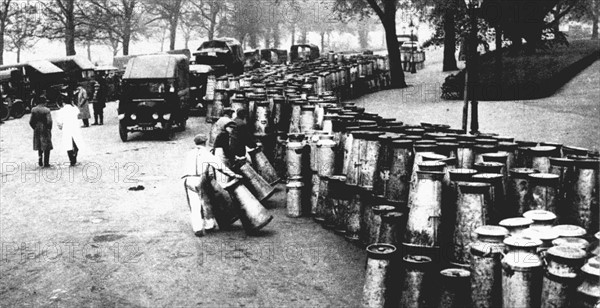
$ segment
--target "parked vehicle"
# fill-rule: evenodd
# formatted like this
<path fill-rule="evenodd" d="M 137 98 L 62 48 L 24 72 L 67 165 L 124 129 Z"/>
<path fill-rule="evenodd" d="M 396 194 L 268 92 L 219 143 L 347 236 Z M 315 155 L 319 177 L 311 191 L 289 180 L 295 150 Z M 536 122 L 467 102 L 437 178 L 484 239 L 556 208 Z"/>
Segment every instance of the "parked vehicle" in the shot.
<path fill-rule="evenodd" d="M 119 133 L 122 142 L 127 142 L 129 132 L 161 131 L 166 140 L 172 139 L 175 127 L 185 131 L 189 108 L 189 63 L 187 58 L 182 55 L 157 54 L 141 56 L 130 59 L 122 79 L 122 94 L 118 105 Z"/>
<path fill-rule="evenodd" d="M 308 44 L 302 44 L 298 45 L 292 45 L 290 52 L 290 62 L 308 61 L 312 61 L 317 59 L 320 57 L 320 53 L 319 49 L 316 45 Z"/>

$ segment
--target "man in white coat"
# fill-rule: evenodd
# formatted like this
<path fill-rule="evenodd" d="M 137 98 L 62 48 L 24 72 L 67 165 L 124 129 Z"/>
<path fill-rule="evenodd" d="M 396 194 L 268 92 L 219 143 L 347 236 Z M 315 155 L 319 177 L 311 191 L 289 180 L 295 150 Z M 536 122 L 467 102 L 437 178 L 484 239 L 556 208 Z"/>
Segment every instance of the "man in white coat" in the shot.
<path fill-rule="evenodd" d="M 59 128 L 62 132 L 61 143 L 63 149 L 67 151 L 71 166 L 75 166 L 77 162 L 77 157 L 79 150 L 83 147 L 83 142 L 78 117 L 80 110 L 74 104 L 73 102 L 67 100 L 67 103 L 59 110 L 57 123 Z"/>
<path fill-rule="evenodd" d="M 207 136 L 203 134 L 195 135 L 194 141 L 197 148 L 187 153 L 184 166 L 184 174 L 183 178 L 186 195 L 188 203 L 191 213 L 190 213 L 192 228 L 196 236 L 203 236 L 207 230 L 212 230 L 217 228 L 216 224 L 207 190 L 209 189 L 214 170 L 231 177 L 242 178 L 241 176 L 236 174 L 226 167 L 221 160 L 212 154 L 206 146 Z"/>

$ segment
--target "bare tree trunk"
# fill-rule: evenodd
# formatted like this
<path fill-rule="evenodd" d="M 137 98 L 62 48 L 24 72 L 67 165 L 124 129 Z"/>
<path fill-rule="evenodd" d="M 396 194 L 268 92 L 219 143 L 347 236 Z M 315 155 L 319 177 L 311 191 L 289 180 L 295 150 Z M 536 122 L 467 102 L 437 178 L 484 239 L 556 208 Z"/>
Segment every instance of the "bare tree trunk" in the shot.
<path fill-rule="evenodd" d="M 599 18 L 598 14 L 593 14 L 592 21 L 592 35 L 591 39 L 594 40 L 598 39 L 598 24 Z M 598 3 L 595 4 L 598 5 Z M 597 2 L 596 0 L 595 2 Z"/>
<path fill-rule="evenodd" d="M 170 50 L 174 50 L 175 48 L 176 34 L 177 30 L 178 20 L 175 18 L 173 18 L 170 22 L 170 30 L 169 28 L 170 34 Z"/>
<path fill-rule="evenodd" d="M 280 47 L 280 43 L 281 35 L 280 30 L 278 25 L 276 25 L 273 30 L 272 36 L 273 42 L 273 48 L 278 48 Z"/>
<path fill-rule="evenodd" d="M 291 45 L 295 45 L 296 37 L 296 31 L 295 27 L 296 26 L 292 27 L 291 32 Z"/>
<path fill-rule="evenodd" d="M 87 41 L 89 42 L 86 42 L 87 56 L 89 61 L 92 61 L 91 56 L 91 42 Z"/>
<path fill-rule="evenodd" d="M 123 55 L 128 55 L 129 53 L 129 48 L 131 37 L 131 31 L 130 27 L 126 27 L 124 33 L 122 40 L 124 41 L 122 42 L 123 48 Z"/>
<path fill-rule="evenodd" d="M 497 86 L 500 86 L 502 81 L 502 32 L 500 26 L 501 25 L 496 25 L 495 30 L 495 65 L 495 75 Z"/>
<path fill-rule="evenodd" d="M 300 44 L 307 44 L 307 37 L 308 31 L 305 29 L 301 29 L 301 31 L 299 41 Z"/>
<path fill-rule="evenodd" d="M 359 26 L 357 33 L 358 35 L 360 48 L 364 50 L 368 49 L 369 48 L 369 44 L 368 39 L 369 41 L 368 33 L 369 33 L 367 28 L 363 26 Z"/>
<path fill-rule="evenodd" d="M 455 22 L 455 10 L 449 8 L 444 15 L 443 28 L 444 26 L 444 41 L 443 64 L 443 72 L 458 70 L 456 58 L 455 54 L 456 52 L 456 45 Z"/>
<path fill-rule="evenodd" d="M 66 55 L 68 56 L 77 54 L 76 53 L 75 48 L 75 26 L 74 17 L 72 11 L 69 14 L 68 12 L 66 18 L 65 37 Z"/>
<path fill-rule="evenodd" d="M 164 50 L 164 44 L 166 37 L 166 29 L 163 29 L 163 33 L 161 39 L 161 52 L 165 51 Z"/>
<path fill-rule="evenodd" d="M 395 17 L 395 12 L 391 14 L 386 14 L 386 20 L 383 25 L 385 30 L 387 47 L 390 67 L 391 81 L 391 88 L 403 88 L 407 87 L 403 70 L 401 64 L 399 45 L 397 38 L 396 30 Z"/>
<path fill-rule="evenodd" d="M 324 52 L 325 52 L 325 35 L 326 33 L 322 31 L 320 34 L 321 38 L 321 51 Z"/>
<path fill-rule="evenodd" d="M 0 25 L 0 65 L 2 65 L 4 64 L 3 60 L 4 46 L 5 45 L 4 38 L 5 27 L 3 21 Z"/>
<path fill-rule="evenodd" d="M 21 47 L 17 48 L 17 63 L 20 63 L 21 61 L 21 48 L 19 48 Z"/>

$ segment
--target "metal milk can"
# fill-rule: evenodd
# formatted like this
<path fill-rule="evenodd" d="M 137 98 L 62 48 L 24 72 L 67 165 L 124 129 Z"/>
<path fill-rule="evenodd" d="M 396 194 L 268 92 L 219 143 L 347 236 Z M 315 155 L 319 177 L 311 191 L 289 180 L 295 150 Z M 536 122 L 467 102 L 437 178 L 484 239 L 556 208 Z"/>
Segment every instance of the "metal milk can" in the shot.
<path fill-rule="evenodd" d="M 244 177 L 245 183 L 244 183 L 248 188 L 256 197 L 261 202 L 271 197 L 276 190 L 261 176 L 256 172 L 248 162 L 244 162 L 241 166 L 238 167 L 239 173 Z"/>
<path fill-rule="evenodd" d="M 348 163 L 346 172 L 347 180 L 347 185 L 358 185 L 359 183 L 362 160 L 363 155 L 362 151 L 366 144 L 365 136 L 369 132 L 363 131 L 352 131 L 352 143 L 351 148 L 348 154 Z"/>
<path fill-rule="evenodd" d="M 362 214 L 364 206 L 363 205 L 363 199 L 361 195 L 363 192 L 356 186 L 347 186 L 348 190 L 348 193 L 351 197 L 347 214 L 346 223 L 346 239 L 353 242 L 358 242 L 360 238 L 361 230 Z"/>
<path fill-rule="evenodd" d="M 333 139 L 334 135 L 322 135 L 317 143 L 317 154 L 318 158 L 317 171 L 320 176 L 333 176 L 335 169 L 335 159 L 336 143 Z"/>
<path fill-rule="evenodd" d="M 483 154 L 490 153 L 494 153 L 498 152 L 498 146 L 496 145 L 486 144 L 482 144 L 476 143 L 473 148 L 474 154 L 474 164 L 476 163 L 483 162 Z"/>
<path fill-rule="evenodd" d="M 439 227 L 441 215 L 442 195 L 442 181 L 445 174 L 442 172 L 417 171 L 418 179 L 416 185 L 414 202 L 410 206 L 406 230 L 404 238 L 404 243 L 420 246 L 431 247 L 439 247 Z"/>
<path fill-rule="evenodd" d="M 254 124 L 255 134 L 262 135 L 266 135 L 271 133 L 270 114 L 269 107 L 269 103 L 266 101 L 258 101 L 255 103 Z"/>
<path fill-rule="evenodd" d="M 444 308 L 461 308 L 466 307 L 471 303 L 470 292 L 470 282 L 471 274 L 468 270 L 456 268 L 450 268 L 440 271 L 440 280 L 441 292 L 439 302 L 437 307 Z"/>
<path fill-rule="evenodd" d="M 457 158 L 458 156 L 458 149 L 459 145 L 458 143 L 450 142 L 439 142 L 439 140 L 436 144 L 438 148 L 437 149 L 437 153 L 449 157 Z"/>
<path fill-rule="evenodd" d="M 497 226 L 485 225 L 474 230 L 477 235 L 477 241 L 470 245 L 471 292 L 472 304 L 473 308 L 481 308 L 502 307 L 502 263 L 501 265 L 502 254 L 505 248 L 503 241 L 508 234 L 508 230 L 502 227 Z"/>
<path fill-rule="evenodd" d="M 536 253 L 536 249 L 543 243 L 539 240 L 534 238 L 512 236 L 505 239 L 504 243 L 509 250 L 502 260 L 503 273 L 502 275 L 503 307 L 518 307 L 529 308 L 540 307 L 541 292 L 543 275 L 543 263 L 540 257 Z"/>
<path fill-rule="evenodd" d="M 514 168 L 509 171 L 510 177 L 507 193 L 507 200 L 508 206 L 510 210 L 511 216 L 521 215 L 529 209 L 526 197 L 529 191 L 529 175 L 537 172 L 536 170 L 528 168 Z"/>
<path fill-rule="evenodd" d="M 286 156 L 287 168 L 287 177 L 289 178 L 297 176 L 302 176 L 303 158 L 305 143 L 299 139 L 300 137 L 303 139 L 305 135 L 297 135 L 289 134 L 289 140 L 287 144 Z"/>
<path fill-rule="evenodd" d="M 286 200 L 286 204 L 287 216 L 297 218 L 295 217 L 300 217 L 303 215 L 302 206 L 302 190 L 304 186 L 304 182 L 303 184 L 300 178 L 291 179 L 286 186 L 287 190 Z"/>
<path fill-rule="evenodd" d="M 490 189 L 490 185 L 486 183 L 472 182 L 458 182 L 458 195 L 456 205 L 456 218 L 454 226 L 452 241 L 454 252 L 452 258 L 454 263 L 466 265 L 469 261 L 469 245 L 475 241 L 477 235 L 474 231 L 479 227 L 485 225 L 486 209 L 486 195 Z"/>
<path fill-rule="evenodd" d="M 361 148 L 361 153 L 365 154 L 361 156 L 361 162 L 359 180 L 358 185 L 362 188 L 366 190 L 373 190 L 374 179 L 376 172 L 377 163 L 380 149 L 380 145 L 378 137 L 384 133 L 380 132 L 370 132 L 367 134 L 365 134 L 365 142 L 361 142 L 361 146 L 365 145 L 365 149 Z"/>
<path fill-rule="evenodd" d="M 363 288 L 363 293 L 361 306 L 367 308 L 382 308 L 387 307 L 391 304 L 387 300 L 392 286 L 390 282 L 392 274 L 393 265 L 392 261 L 396 251 L 396 247 L 388 244 L 373 244 L 366 248 L 368 255 L 366 267 L 366 273 L 365 282 Z"/>
<path fill-rule="evenodd" d="M 322 225 L 325 221 L 325 218 L 327 214 L 327 208 L 328 206 L 327 201 L 329 185 L 329 176 L 320 177 L 318 196 L 316 207 L 312 208 L 311 211 L 314 220 Z"/>
<path fill-rule="evenodd" d="M 349 189 L 345 183 L 347 177 L 340 175 L 334 175 L 330 177 L 328 192 L 328 197 L 333 206 L 330 218 L 336 234 L 342 235 L 346 235 L 346 229 L 349 212 L 350 204 L 352 197 L 349 193 Z"/>
<path fill-rule="evenodd" d="M 486 183 L 490 184 L 488 195 L 488 199 L 486 203 L 486 213 L 485 218 L 486 224 L 496 224 L 502 219 L 510 216 L 510 212 L 506 208 L 505 197 L 503 189 L 503 178 L 502 174 L 494 173 L 479 173 L 472 176 L 472 181 Z"/>
<path fill-rule="evenodd" d="M 434 291 L 432 287 L 432 283 L 434 272 L 433 262 L 432 259 L 426 256 L 416 255 L 407 255 L 403 257 L 402 262 L 401 288 L 394 290 L 402 293 L 398 307 L 430 307 L 434 306 Z"/>
<path fill-rule="evenodd" d="M 540 227 L 551 228 L 554 224 L 556 222 L 557 216 L 553 213 L 549 211 L 543 210 L 531 210 L 524 213 L 523 217 L 531 219 L 534 223 L 530 227 Z"/>
<path fill-rule="evenodd" d="M 262 177 L 271 185 L 275 185 L 282 179 L 278 175 L 275 169 L 271 164 L 263 152 L 261 147 L 259 146 L 252 150 L 248 152 L 251 158 L 253 168 L 257 171 L 258 174 Z"/>
<path fill-rule="evenodd" d="M 557 149 L 556 147 L 548 146 L 539 146 L 535 147 L 530 147 L 527 153 L 531 162 L 530 167 L 539 171 L 542 173 L 549 173 L 551 165 L 549 158 L 556 155 Z"/>
<path fill-rule="evenodd" d="M 300 99 L 290 99 L 289 101 L 288 99 L 290 106 L 291 104 L 291 112 L 290 121 L 289 132 L 292 133 L 299 133 L 301 132 L 300 128 L 301 114 L 302 106 L 306 105 L 307 102 Z"/>
<path fill-rule="evenodd" d="M 381 226 L 379 232 L 379 236 L 378 243 L 384 243 L 391 244 L 397 247 L 401 244 L 402 232 L 405 226 L 405 216 L 402 212 L 398 212 L 396 208 L 396 210 L 382 214 L 381 217 Z"/>
<path fill-rule="evenodd" d="M 587 230 L 589 234 L 597 233 L 599 226 L 599 196 L 600 191 L 599 186 L 599 175 L 600 161 L 596 160 L 589 159 L 585 160 L 577 160 L 574 162 L 575 168 L 575 176 L 573 186 L 567 194 L 569 202 L 571 206 L 565 219 L 566 222 L 578 225 Z"/>
<path fill-rule="evenodd" d="M 559 183 L 559 176 L 554 174 L 544 173 L 535 173 L 533 174 L 529 174 L 529 190 L 526 199 L 529 209 L 538 209 L 550 211 L 554 213 L 558 213 L 557 202 L 557 190 Z"/>
<path fill-rule="evenodd" d="M 389 180 L 390 166 L 391 168 L 393 151 L 392 147 L 392 143 L 394 140 L 398 140 L 404 135 L 393 133 L 385 133 L 385 134 L 378 136 L 380 147 L 373 180 L 373 194 L 380 196 L 385 196 L 385 186 Z"/>
<path fill-rule="evenodd" d="M 524 231 L 530 227 L 534 223 L 531 219 L 523 217 L 514 217 L 512 218 L 508 218 L 501 220 L 498 224 L 503 227 L 510 231 L 509 232 L 510 236 L 522 236 Z"/>
<path fill-rule="evenodd" d="M 301 107 L 301 113 L 299 127 L 301 133 L 305 133 L 311 130 L 315 129 L 315 118 L 314 116 L 315 106 L 306 104 Z"/>
<path fill-rule="evenodd" d="M 386 205 L 374 205 L 371 207 L 372 211 L 371 215 L 367 215 L 366 220 L 366 227 L 368 235 L 366 242 L 367 245 L 378 243 L 380 237 L 380 233 L 382 224 L 382 216 L 388 213 L 392 212 L 396 209 L 394 206 Z"/>
<path fill-rule="evenodd" d="M 513 142 L 499 142 L 498 149 L 500 153 L 504 152 L 508 154 L 507 162 L 506 165 L 506 169 L 507 171 L 517 167 L 516 162 L 516 158 L 518 154 L 518 144 Z"/>
<path fill-rule="evenodd" d="M 276 133 L 276 140 L 273 157 L 274 157 L 273 162 L 273 167 L 275 168 L 276 172 L 280 179 L 286 179 L 287 173 L 286 151 L 287 149 L 287 133 L 281 131 Z"/>
<path fill-rule="evenodd" d="M 571 302 L 575 299 L 575 293 L 578 281 L 577 279 L 580 269 L 584 264 L 586 255 L 585 251 L 576 248 L 561 246 L 556 246 L 548 249 L 545 254 L 545 274 L 543 278 L 541 304 L 541 308 L 569 307 Z"/>
<path fill-rule="evenodd" d="M 384 169 L 379 175 L 383 183 L 384 197 L 390 201 L 399 202 L 408 202 L 408 198 L 410 186 L 410 177 L 412 173 L 412 169 L 414 156 L 412 146 L 413 146 L 413 142 L 409 140 L 396 140 L 391 143 L 392 149 L 392 159 L 389 171 L 387 174 Z"/>
<path fill-rule="evenodd" d="M 571 247 L 587 251 L 590 245 L 588 241 L 582 238 L 574 237 L 560 237 L 552 241 L 552 245 L 555 246 Z"/>
<path fill-rule="evenodd" d="M 538 143 L 537 142 L 523 141 L 518 141 L 518 140 L 514 142 L 518 144 L 518 145 L 516 161 L 516 167 L 519 168 L 525 168 L 531 166 L 531 159 L 529 153 L 529 148 L 533 147 L 537 147 Z"/>
<path fill-rule="evenodd" d="M 574 307 L 589 308 L 597 308 L 600 301 L 600 257 L 595 257 L 588 260 L 588 261 L 581 269 L 581 275 L 583 280 L 577 289 L 576 299 Z"/>
<path fill-rule="evenodd" d="M 257 232 L 269 223 L 273 218 L 273 216 L 269 215 L 266 210 L 262 205 L 247 188 L 243 185 L 242 181 L 238 179 L 235 179 L 223 186 L 229 192 L 233 199 L 237 201 L 240 206 L 240 219 L 246 232 L 252 234 Z"/>
<path fill-rule="evenodd" d="M 464 168 L 468 169 L 473 167 L 475 156 L 474 150 L 475 142 L 471 141 L 459 141 L 459 145 L 457 149 L 457 160 L 458 158 L 457 167 L 460 168 Z"/>
<path fill-rule="evenodd" d="M 583 228 L 579 226 L 575 225 L 561 224 L 563 225 L 557 225 L 552 227 L 558 234 L 559 237 L 582 237 L 586 235 L 587 231 Z"/>
<path fill-rule="evenodd" d="M 310 194 L 310 210 L 312 217 L 316 211 L 318 207 L 319 198 L 319 194 L 321 189 L 321 177 L 315 172 L 313 172 L 311 177 Z"/>

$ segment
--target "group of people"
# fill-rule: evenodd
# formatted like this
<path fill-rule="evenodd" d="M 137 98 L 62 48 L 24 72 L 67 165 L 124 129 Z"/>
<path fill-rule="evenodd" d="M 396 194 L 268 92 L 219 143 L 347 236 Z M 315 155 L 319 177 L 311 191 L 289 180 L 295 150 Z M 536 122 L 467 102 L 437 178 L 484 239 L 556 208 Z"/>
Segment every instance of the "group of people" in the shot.
<path fill-rule="evenodd" d="M 66 93 L 62 93 L 62 99 L 59 100 L 60 109 L 58 113 L 57 127 L 62 131 L 61 145 L 67 152 L 71 167 L 77 164 L 77 157 L 82 144 L 82 138 L 79 123 L 81 119 L 83 123 L 83 127 L 89 127 L 90 110 L 89 109 L 89 97 L 83 83 L 81 83 L 74 89 L 73 83 L 66 88 Z M 38 152 L 38 165 L 41 167 L 50 167 L 50 153 L 53 149 L 52 136 L 52 132 L 53 122 L 50 110 L 46 105 L 48 102 L 45 95 L 35 95 L 34 100 L 35 107 L 31 111 L 31 115 L 29 123 L 34 132 L 33 135 L 33 149 Z M 103 77 L 99 76 L 94 82 L 92 97 L 95 121 L 92 125 L 103 125 L 103 110 L 106 105 L 106 83 Z"/>
<path fill-rule="evenodd" d="M 204 134 L 195 135 L 194 141 L 197 147 L 186 155 L 183 180 L 187 199 L 190 210 L 191 222 L 193 231 L 196 236 L 204 236 L 206 232 L 220 228 L 216 222 L 214 215 L 214 206 L 219 206 L 215 202 L 211 202 L 211 198 L 223 192 L 219 185 L 224 182 L 217 172 L 228 178 L 242 178 L 237 172 L 239 163 L 245 161 L 247 149 L 252 149 L 257 146 L 248 124 L 248 110 L 244 109 L 235 110 L 226 107 L 222 116 L 213 125 L 213 132 L 210 139 Z"/>

